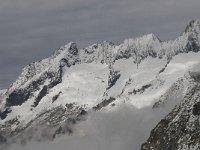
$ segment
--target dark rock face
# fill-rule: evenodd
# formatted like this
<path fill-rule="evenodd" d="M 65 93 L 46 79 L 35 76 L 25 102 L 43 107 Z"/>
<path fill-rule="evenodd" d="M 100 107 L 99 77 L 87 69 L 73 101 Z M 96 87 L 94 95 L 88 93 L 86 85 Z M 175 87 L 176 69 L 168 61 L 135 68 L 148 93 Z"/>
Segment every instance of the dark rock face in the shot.
<path fill-rule="evenodd" d="M 36 107 L 44 96 L 46 96 L 48 92 L 48 87 L 45 85 L 40 92 L 36 98 L 34 103 L 33 106 L 34 107 Z"/>
<path fill-rule="evenodd" d="M 74 107 L 74 103 L 70 103 L 65 105 L 68 110 L 69 108 L 69 110 L 73 108 Z"/>
<path fill-rule="evenodd" d="M 57 136 L 68 133 L 70 136 L 73 132 L 72 129 L 71 129 L 68 127 L 67 126 L 64 128 L 60 126 L 60 128 L 59 126 L 57 130 L 56 128 L 56 130 L 52 137 L 54 140 Z"/>
<path fill-rule="evenodd" d="M 139 94 L 137 93 L 141 94 L 145 92 L 144 91 L 152 86 L 151 84 L 146 84 L 148 85 L 144 85 L 139 89 L 134 89 L 133 91 L 128 93 L 129 95 L 132 94 Z"/>
<path fill-rule="evenodd" d="M 72 43 L 68 51 L 69 51 L 70 54 L 77 55 L 78 54 L 78 50 L 76 44 L 77 43 Z"/>
<path fill-rule="evenodd" d="M 199 111 L 200 105 L 200 84 L 198 83 L 194 83 L 194 84 L 187 92 L 182 102 L 173 109 L 172 112 L 167 115 L 164 119 L 160 121 L 156 127 L 152 130 L 149 138 L 146 143 L 142 144 L 141 150 L 174 150 L 187 148 L 188 150 L 193 149 L 200 149 L 199 142 L 200 144 L 200 136 L 199 138 L 200 132 L 200 109 Z"/>
<path fill-rule="evenodd" d="M 200 72 L 189 72 L 190 76 L 197 82 L 200 82 Z"/>
<path fill-rule="evenodd" d="M 9 108 L 5 108 L 7 109 L 2 112 L 0 112 L 0 117 L 3 121 L 7 116 L 12 110 L 9 109 Z"/>
<path fill-rule="evenodd" d="M 60 61 L 60 67 L 64 67 L 65 66 L 70 67 L 69 61 L 65 58 L 62 58 Z"/>
<path fill-rule="evenodd" d="M 112 69 L 110 69 L 110 72 L 108 81 L 108 85 L 107 90 L 111 88 L 113 86 L 114 86 L 117 81 L 120 77 L 121 76 L 119 71 L 115 71 Z"/>
<path fill-rule="evenodd" d="M 111 102 L 115 101 L 115 98 L 113 97 L 108 98 L 110 99 L 106 99 L 104 100 L 96 106 L 92 108 L 96 111 L 97 111 L 103 108 L 104 107 L 105 107 L 111 103 Z"/>
<path fill-rule="evenodd" d="M 185 30 L 185 32 L 191 32 L 191 29 L 195 27 L 194 26 L 195 20 L 194 20 L 190 21 L 190 22 L 187 26 Z"/>
<path fill-rule="evenodd" d="M 193 115 L 198 116 L 200 115 L 200 102 L 197 102 L 193 107 L 192 111 Z"/>
<path fill-rule="evenodd" d="M 189 51 L 198 52 L 200 49 L 200 47 L 197 36 L 199 35 L 192 34 L 194 35 L 190 35 L 188 38 L 188 42 L 186 46 L 186 49 Z"/>
<path fill-rule="evenodd" d="M 11 93 L 7 99 L 6 104 L 6 106 L 16 106 L 21 105 L 30 97 L 31 93 L 31 92 L 25 89 L 18 89 L 20 90 L 16 90 Z"/>
<path fill-rule="evenodd" d="M 159 71 L 159 75 L 160 74 L 166 70 L 164 69 L 166 69 L 169 62 L 168 61 L 164 68 L 163 68 Z"/>
<path fill-rule="evenodd" d="M 56 101 L 62 92 L 59 92 L 57 95 L 53 96 L 52 101 L 52 103 Z"/>
<path fill-rule="evenodd" d="M 90 54 L 90 55 L 94 53 L 96 51 L 92 50 L 94 51 L 90 50 L 90 52 L 88 49 L 84 49 L 84 50 L 86 54 Z M 93 46 L 94 49 L 98 48 L 97 44 L 96 46 Z"/>

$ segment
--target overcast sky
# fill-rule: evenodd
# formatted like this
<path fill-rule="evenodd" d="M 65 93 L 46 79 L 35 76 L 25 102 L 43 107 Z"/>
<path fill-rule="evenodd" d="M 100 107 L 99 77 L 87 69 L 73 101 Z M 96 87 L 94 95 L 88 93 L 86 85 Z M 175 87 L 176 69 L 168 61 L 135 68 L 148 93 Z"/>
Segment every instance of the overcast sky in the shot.
<path fill-rule="evenodd" d="M 0 0 L 0 82 L 0 88 L 7 87 L 20 74 L 22 67 L 29 63 L 50 55 L 54 50 L 62 45 L 64 45 L 70 41 L 74 41 L 78 43 L 79 47 L 83 47 L 95 42 L 106 40 L 117 42 L 121 42 L 123 39 L 137 36 L 149 33 L 154 33 L 162 40 L 173 39 L 179 35 L 183 31 L 190 20 L 200 18 L 200 0 Z"/>

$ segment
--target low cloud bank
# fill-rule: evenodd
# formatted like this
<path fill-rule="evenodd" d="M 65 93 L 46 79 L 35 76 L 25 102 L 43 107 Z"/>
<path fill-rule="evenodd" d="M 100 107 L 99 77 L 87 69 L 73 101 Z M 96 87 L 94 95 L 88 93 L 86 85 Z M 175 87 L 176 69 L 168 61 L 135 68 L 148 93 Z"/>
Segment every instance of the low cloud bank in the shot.
<path fill-rule="evenodd" d="M 114 111 L 110 112 L 98 112 L 91 114 L 85 122 L 82 122 L 75 127 L 74 135 L 68 136 L 65 135 L 53 142 L 41 142 L 39 143 L 35 142 L 31 142 L 24 146 L 12 145 L 10 150 L 136 150 L 140 149 L 141 144 L 149 137 L 150 132 L 162 118 L 168 113 L 170 109 L 168 108 L 155 109 L 149 108 L 138 109 L 131 106 L 128 106 L 124 104 L 124 105 Z"/>

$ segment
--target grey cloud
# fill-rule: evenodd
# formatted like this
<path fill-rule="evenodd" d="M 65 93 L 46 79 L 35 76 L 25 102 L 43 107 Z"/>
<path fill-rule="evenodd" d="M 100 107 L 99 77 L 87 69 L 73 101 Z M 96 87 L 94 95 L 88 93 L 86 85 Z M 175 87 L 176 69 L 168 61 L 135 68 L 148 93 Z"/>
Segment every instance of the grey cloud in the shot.
<path fill-rule="evenodd" d="M 167 1 L 153 0 L 83 0 L 16 0 L 2 0 L 0 7 L 0 67 L 1 72 L 0 77 L 0 88 L 6 87 L 12 81 L 17 77 L 22 67 L 28 63 L 32 62 L 47 56 L 55 49 L 64 44 L 70 41 L 76 41 L 80 48 L 98 41 L 107 40 L 116 42 L 120 42 L 125 38 L 135 37 L 141 35 L 149 33 L 156 33 L 162 40 L 175 38 L 182 32 L 189 21 L 193 19 L 199 18 L 200 10 L 199 11 L 200 0 L 169 0 Z M 9 77 L 11 73 L 13 77 Z"/>
<path fill-rule="evenodd" d="M 74 129 L 74 133 L 70 136 L 63 136 L 55 142 L 46 142 L 42 141 L 41 143 L 31 142 L 24 146 L 17 145 L 13 145 L 9 150 L 53 150 L 57 149 L 62 150 L 139 150 L 141 145 L 149 136 L 151 130 L 158 122 L 162 118 L 169 112 L 171 107 L 166 107 L 161 109 L 157 109 L 153 110 L 152 108 L 148 107 L 140 109 L 135 108 L 129 105 L 124 104 L 120 107 L 111 113 L 107 112 L 101 112 L 90 114 L 89 118 L 85 121 L 77 125 Z"/>

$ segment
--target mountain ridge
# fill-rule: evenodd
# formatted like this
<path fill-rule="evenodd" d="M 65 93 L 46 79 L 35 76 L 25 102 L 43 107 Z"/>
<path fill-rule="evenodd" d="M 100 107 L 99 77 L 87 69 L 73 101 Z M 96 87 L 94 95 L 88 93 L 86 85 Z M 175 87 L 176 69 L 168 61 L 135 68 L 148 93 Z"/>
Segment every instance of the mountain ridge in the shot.
<path fill-rule="evenodd" d="M 73 134 L 72 126 L 80 121 L 84 121 L 91 111 L 112 111 L 121 105 L 121 103 L 127 103 L 139 109 L 150 105 L 154 109 L 167 105 L 172 108 L 180 102 L 186 96 L 187 92 L 189 78 L 199 80 L 198 71 L 188 75 L 188 70 L 195 65 L 199 63 L 200 53 L 200 20 L 190 22 L 183 33 L 173 41 L 162 41 L 155 35 L 151 33 L 137 38 L 125 40 L 122 44 L 116 45 L 107 41 L 97 44 L 92 45 L 82 49 L 78 49 L 76 43 L 71 42 L 66 45 L 59 48 L 49 57 L 42 60 L 30 64 L 23 68 L 22 73 L 12 85 L 6 90 L 0 91 L 0 134 L 2 141 L 0 137 L 0 142 L 5 143 L 21 140 L 21 142 L 25 140 L 28 133 L 31 133 L 30 139 L 34 138 L 33 130 L 38 126 L 44 128 L 41 134 L 38 138 L 40 140 L 44 138 L 53 139 L 58 135 L 67 134 Z M 142 149 L 148 149 L 150 145 L 146 144 Z M 178 99 L 173 102 L 171 99 Z M 47 129 L 51 131 L 47 134 Z M 167 145 L 165 148 L 170 149 Z"/>

